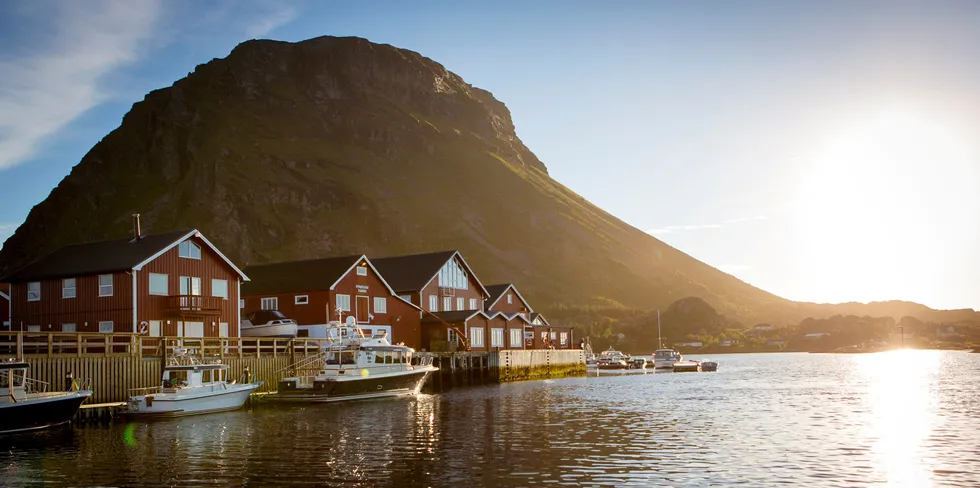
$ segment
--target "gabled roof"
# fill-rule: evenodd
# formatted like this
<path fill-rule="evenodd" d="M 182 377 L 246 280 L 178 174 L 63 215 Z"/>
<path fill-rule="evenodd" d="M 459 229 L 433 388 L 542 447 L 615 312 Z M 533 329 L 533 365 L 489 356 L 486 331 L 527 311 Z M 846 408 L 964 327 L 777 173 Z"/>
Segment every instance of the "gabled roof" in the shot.
<path fill-rule="evenodd" d="M 542 322 L 546 325 L 550 326 L 551 325 L 544 316 L 543 314 L 533 312 L 529 314 L 530 318 L 529 322 L 533 323 L 535 319 L 536 319 L 540 318 L 541 322 Z"/>
<path fill-rule="evenodd" d="M 508 283 L 502 284 L 488 285 L 486 288 L 490 295 L 487 301 L 487 305 L 484 307 L 488 310 L 492 308 L 506 293 L 508 289 L 513 289 L 514 292 L 524 304 L 530 312 L 533 309 L 527 301 L 526 301 L 513 284 Z"/>
<path fill-rule="evenodd" d="M 90 275 L 128 270 L 140 270 L 145 265 L 190 237 L 199 237 L 237 273 L 247 282 L 248 277 L 195 229 L 143 236 L 138 241 L 130 237 L 119 239 L 65 246 L 31 263 L 2 280 L 13 283 L 58 278 Z"/>
<path fill-rule="evenodd" d="M 4 299 L 8 300 L 10 299 L 8 294 L 3 292 L 4 291 L 0 291 L 0 297 L 2 297 Z"/>
<path fill-rule="evenodd" d="M 242 285 L 242 295 L 253 295 L 308 292 L 312 291 L 333 290 L 336 285 L 362 261 L 371 268 L 391 295 L 419 309 L 419 307 L 400 297 L 374 265 L 364 254 L 345 256 L 247 266 L 246 270 L 252 277 L 251 281 Z"/>
<path fill-rule="evenodd" d="M 391 257 L 377 258 L 372 261 L 394 290 L 399 292 L 418 291 L 422 290 L 431 280 L 435 278 L 444 265 L 454 257 L 458 256 L 469 274 L 479 285 L 485 296 L 489 294 L 483 285 L 458 251 L 454 250 L 440 252 Z"/>

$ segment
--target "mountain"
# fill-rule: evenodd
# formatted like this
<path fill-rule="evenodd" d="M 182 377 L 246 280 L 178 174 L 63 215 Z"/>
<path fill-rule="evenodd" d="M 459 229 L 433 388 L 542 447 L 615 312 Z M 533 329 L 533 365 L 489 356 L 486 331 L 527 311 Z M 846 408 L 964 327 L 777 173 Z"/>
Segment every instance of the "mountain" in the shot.
<path fill-rule="evenodd" d="M 459 248 L 484 283 L 514 282 L 536 308 L 609 301 L 642 310 L 664 308 L 681 297 L 698 296 L 723 314 L 745 322 L 799 320 L 813 307 L 784 300 L 706 265 L 610 215 L 551 178 L 545 165 L 519 140 L 507 106 L 434 61 L 414 52 L 355 38 L 322 37 L 301 42 L 250 41 L 237 46 L 226 58 L 212 60 L 167 88 L 151 92 L 125 115 L 120 126 L 95 145 L 14 233 L 0 251 L 0 277 L 65 244 L 129 235 L 131 213 L 141 213 L 145 233 L 192 227 L 200 229 L 239 265 L 356 253 L 378 256 Z"/>

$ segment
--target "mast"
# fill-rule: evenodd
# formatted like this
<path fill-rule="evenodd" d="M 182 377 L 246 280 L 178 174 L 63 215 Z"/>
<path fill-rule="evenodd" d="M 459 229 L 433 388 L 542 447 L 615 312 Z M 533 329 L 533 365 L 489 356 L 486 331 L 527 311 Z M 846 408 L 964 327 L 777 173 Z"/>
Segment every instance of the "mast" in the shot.
<path fill-rule="evenodd" d="M 657 314 L 658 320 L 658 337 L 659 349 L 663 349 L 661 330 L 660 312 L 658 308 Z"/>

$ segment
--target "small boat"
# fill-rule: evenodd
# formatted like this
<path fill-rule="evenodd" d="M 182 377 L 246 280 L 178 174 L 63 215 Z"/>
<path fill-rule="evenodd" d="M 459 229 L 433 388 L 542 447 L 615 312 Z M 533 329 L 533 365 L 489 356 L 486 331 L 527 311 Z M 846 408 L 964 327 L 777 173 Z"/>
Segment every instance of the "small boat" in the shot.
<path fill-rule="evenodd" d="M 241 337 L 293 338 L 297 336 L 297 325 L 295 321 L 286 317 L 284 314 L 276 310 L 260 310 L 246 314 L 245 318 L 241 321 Z"/>
<path fill-rule="evenodd" d="M 655 369 L 672 369 L 676 363 L 682 361 L 683 357 L 679 352 L 672 349 L 659 349 L 655 351 L 653 360 Z"/>
<path fill-rule="evenodd" d="M 263 382 L 249 382 L 247 369 L 242 382 L 226 382 L 228 366 L 220 363 L 201 363 L 188 356 L 175 356 L 164 369 L 160 386 L 132 390 L 127 406 L 127 414 L 141 416 L 176 417 L 240 409 L 252 392 L 262 386 Z"/>
<path fill-rule="evenodd" d="M 626 355 L 610 346 L 607 350 L 602 352 L 600 355 L 596 357 L 596 368 L 600 370 L 621 370 L 630 369 L 632 360 L 630 356 Z"/>
<path fill-rule="evenodd" d="M 635 358 L 632 358 L 630 364 L 631 369 L 645 369 L 647 365 L 647 360 L 644 358 L 639 357 Z"/>
<path fill-rule="evenodd" d="M 673 364 L 672 368 L 674 372 L 701 372 L 701 365 L 698 361 L 682 360 L 683 361 L 678 361 Z"/>
<path fill-rule="evenodd" d="M 699 362 L 701 366 L 701 371 L 708 372 L 712 372 L 717 371 L 718 363 L 714 361 L 708 360 L 703 360 Z"/>
<path fill-rule="evenodd" d="M 92 390 L 76 389 L 74 383 L 69 391 L 57 392 L 46 391 L 49 384 L 26 377 L 30 365 L 25 362 L 7 362 L 0 362 L 0 434 L 13 433 L 43 429 L 69 423 L 83 402 L 93 394 Z"/>
<path fill-rule="evenodd" d="M 339 330 L 330 331 L 327 336 L 337 341 L 321 354 L 292 365 L 289 369 L 295 376 L 285 378 L 279 382 L 278 392 L 267 398 L 274 400 L 289 402 L 310 402 L 315 403 L 417 395 L 429 375 L 439 369 L 432 365 L 432 357 L 413 357 L 414 349 L 400 344 L 394 345 L 389 342 L 385 333 L 379 333 L 369 336 L 349 320 L 346 325 L 335 325 Z"/>

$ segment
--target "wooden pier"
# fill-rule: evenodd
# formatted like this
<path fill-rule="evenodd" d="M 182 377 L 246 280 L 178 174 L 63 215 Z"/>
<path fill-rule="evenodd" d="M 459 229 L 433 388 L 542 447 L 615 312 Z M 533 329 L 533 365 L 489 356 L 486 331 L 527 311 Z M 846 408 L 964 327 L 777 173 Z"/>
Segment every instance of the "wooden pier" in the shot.
<path fill-rule="evenodd" d="M 123 406 L 131 390 L 160 384 L 166 359 L 181 351 L 209 361 L 219 361 L 229 366 L 228 378 L 236 380 L 243 377 L 247 368 L 252 379 L 265 382 L 257 394 L 274 392 L 282 378 L 288 375 L 288 367 L 298 361 L 318 354 L 330 344 L 326 339 L 148 337 L 135 334 L 97 334 L 0 332 L 0 357 L 18 357 L 30 364 L 30 377 L 48 384 L 49 392 L 80 387 L 93 390 L 93 395 L 80 410 L 79 419 L 84 422 L 108 419 Z M 416 353 L 421 356 L 430 356 L 441 371 L 430 376 L 424 388 L 425 392 L 444 392 L 454 387 L 585 374 L 585 358 L 582 350 L 501 350 L 489 352 Z"/>

